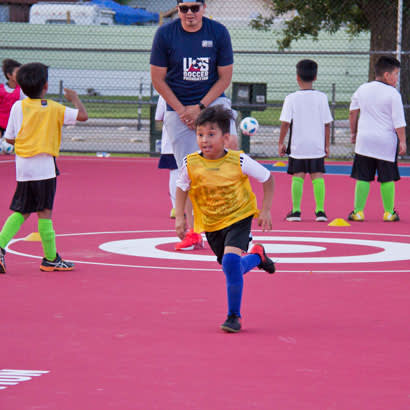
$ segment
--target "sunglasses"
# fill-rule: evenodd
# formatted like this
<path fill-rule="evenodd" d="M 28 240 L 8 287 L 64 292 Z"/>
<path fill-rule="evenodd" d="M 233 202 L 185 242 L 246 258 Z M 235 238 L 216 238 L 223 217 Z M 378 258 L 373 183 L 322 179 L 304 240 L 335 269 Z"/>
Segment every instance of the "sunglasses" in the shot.
<path fill-rule="evenodd" d="M 184 14 L 188 13 L 188 12 L 190 9 L 192 13 L 196 13 L 200 11 L 201 5 L 184 6 L 183 4 L 183 6 L 179 6 L 179 8 L 180 12 Z"/>

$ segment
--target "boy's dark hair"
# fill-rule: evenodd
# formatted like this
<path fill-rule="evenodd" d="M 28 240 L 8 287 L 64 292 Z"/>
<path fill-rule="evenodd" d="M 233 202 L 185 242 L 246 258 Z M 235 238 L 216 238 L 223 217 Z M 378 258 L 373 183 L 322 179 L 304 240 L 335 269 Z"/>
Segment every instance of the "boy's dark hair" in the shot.
<path fill-rule="evenodd" d="M 18 71 L 17 76 L 17 81 L 20 86 L 25 94 L 30 98 L 39 98 L 41 95 L 43 89 L 48 80 L 48 66 L 41 63 L 29 63 L 21 66 Z"/>
<path fill-rule="evenodd" d="M 2 68 L 4 75 L 8 81 L 8 75 L 12 75 L 14 69 L 20 67 L 22 64 L 12 59 L 4 59 L 2 62 Z"/>
<path fill-rule="evenodd" d="M 375 64 L 375 75 L 378 77 L 382 77 L 385 72 L 389 72 L 390 73 L 396 68 L 400 68 L 400 63 L 396 58 L 388 56 L 381 56 L 377 61 Z"/>
<path fill-rule="evenodd" d="M 299 61 L 296 66 L 298 76 L 299 76 L 302 81 L 309 82 L 314 81 L 317 75 L 318 65 L 315 61 L 307 59 L 306 59 Z"/>
<path fill-rule="evenodd" d="M 203 110 L 198 117 L 196 121 L 196 127 L 203 125 L 206 123 L 212 123 L 216 124 L 221 130 L 223 134 L 230 133 L 230 121 L 234 118 L 231 110 L 222 105 L 214 105 Z"/>

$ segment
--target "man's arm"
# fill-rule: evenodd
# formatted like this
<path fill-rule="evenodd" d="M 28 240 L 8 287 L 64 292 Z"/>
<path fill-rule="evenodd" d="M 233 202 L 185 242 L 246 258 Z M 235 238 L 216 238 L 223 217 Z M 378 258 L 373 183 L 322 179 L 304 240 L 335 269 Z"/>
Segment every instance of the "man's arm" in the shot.
<path fill-rule="evenodd" d="M 350 130 L 351 134 L 351 142 L 354 143 L 356 142 L 356 138 L 357 132 L 358 121 L 360 110 L 361 109 L 354 109 L 356 110 L 351 110 L 349 113 Z"/>
<path fill-rule="evenodd" d="M 157 66 L 151 64 L 150 69 L 151 73 L 151 77 L 152 83 L 157 92 L 163 97 L 169 106 L 170 106 L 180 115 L 185 111 L 185 107 L 181 103 L 168 85 L 165 80 L 167 72 L 167 67 L 163 67 Z"/>

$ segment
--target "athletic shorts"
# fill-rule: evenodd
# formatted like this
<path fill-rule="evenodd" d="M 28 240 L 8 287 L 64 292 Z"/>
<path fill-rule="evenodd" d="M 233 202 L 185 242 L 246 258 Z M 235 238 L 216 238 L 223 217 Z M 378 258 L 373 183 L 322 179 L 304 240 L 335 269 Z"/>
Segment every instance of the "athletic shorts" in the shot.
<path fill-rule="evenodd" d="M 4 130 L 1 126 L 0 129 L 0 139 L 2 137 L 5 131 L 5 128 Z"/>
<path fill-rule="evenodd" d="M 253 216 L 250 216 L 227 227 L 221 230 L 210 232 L 205 232 L 206 237 L 209 245 L 216 256 L 219 264 L 222 264 L 222 260 L 226 246 L 230 246 L 239 248 L 246 252 L 248 249 L 249 243 L 251 239 L 250 233 Z"/>
<path fill-rule="evenodd" d="M 351 173 L 351 177 L 358 180 L 365 181 L 369 182 L 374 180 L 377 170 L 377 181 L 381 183 L 385 182 L 398 181 L 400 177 L 399 171 L 397 163 L 397 156 L 395 162 L 392 162 L 374 158 L 361 155 L 356 153 L 354 159 Z"/>
<path fill-rule="evenodd" d="M 199 149 L 196 138 L 196 131 L 189 128 L 181 121 L 178 114 L 174 111 L 166 111 L 164 118 L 164 124 L 172 146 L 172 150 L 179 169 L 183 166 L 183 159 L 189 154 L 198 151 Z M 230 109 L 231 109 L 231 103 L 229 99 L 225 97 L 220 97 L 210 104 L 211 106 L 220 104 Z M 235 120 L 231 120 L 230 134 L 237 135 Z"/>
<path fill-rule="evenodd" d="M 37 181 L 17 181 L 17 187 L 13 198 L 10 207 L 11 210 L 24 214 L 42 211 L 46 209 L 52 210 L 56 191 L 56 178 Z"/>
<path fill-rule="evenodd" d="M 292 175 L 298 173 L 306 173 L 310 174 L 315 173 L 325 173 L 324 157 L 320 158 L 306 159 L 298 159 L 289 157 L 288 162 L 288 168 L 287 173 Z"/>
<path fill-rule="evenodd" d="M 163 169 L 169 169 L 173 170 L 178 168 L 175 158 L 173 154 L 161 154 L 158 165 L 158 168 Z"/>

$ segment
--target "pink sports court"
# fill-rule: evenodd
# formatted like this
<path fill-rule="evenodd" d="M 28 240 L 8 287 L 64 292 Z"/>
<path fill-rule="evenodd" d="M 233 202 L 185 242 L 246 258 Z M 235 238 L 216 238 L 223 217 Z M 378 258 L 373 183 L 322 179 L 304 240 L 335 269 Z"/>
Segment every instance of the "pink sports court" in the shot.
<path fill-rule="evenodd" d="M 37 217 L 33 214 L 9 245 L 7 255 L 7 274 L 0 276 L 1 325 L 0 410 L 109 410 L 161 409 L 168 410 L 246 410 L 250 409 L 301 410 L 331 409 L 336 410 L 406 410 L 410 408 L 410 180 L 406 175 L 397 183 L 396 202 L 401 222 L 382 222 L 383 212 L 378 183 L 373 183 L 365 212 L 366 220 L 345 226 L 332 226 L 314 221 L 314 203 L 311 184 L 306 180 L 302 209 L 302 222 L 286 222 L 284 218 L 290 207 L 290 178 L 281 167 L 273 167 L 276 185 L 272 211 L 273 231 L 262 232 L 254 224 L 253 237 L 266 245 L 267 253 L 277 261 L 277 273 L 270 275 L 256 269 L 246 275 L 243 302 L 243 332 L 228 335 L 219 329 L 226 316 L 225 278 L 209 248 L 188 252 L 175 252 L 174 247 L 177 240 L 169 214 L 168 174 L 157 168 L 158 159 L 134 158 L 61 157 L 58 161 L 60 173 L 54 211 L 54 226 L 57 233 L 57 247 L 63 258 L 76 263 L 74 272 L 40 272 L 39 267 L 42 256 L 41 243 L 36 239 Z M 346 173 L 336 174 L 326 174 L 326 211 L 330 220 L 347 217 L 353 205 L 354 182 Z M 13 157 L 2 156 L 0 160 L 1 183 L 0 207 L 3 222 L 9 213 L 8 207 L 15 188 L 15 166 Z M 260 186 L 254 186 L 260 199 Z"/>

